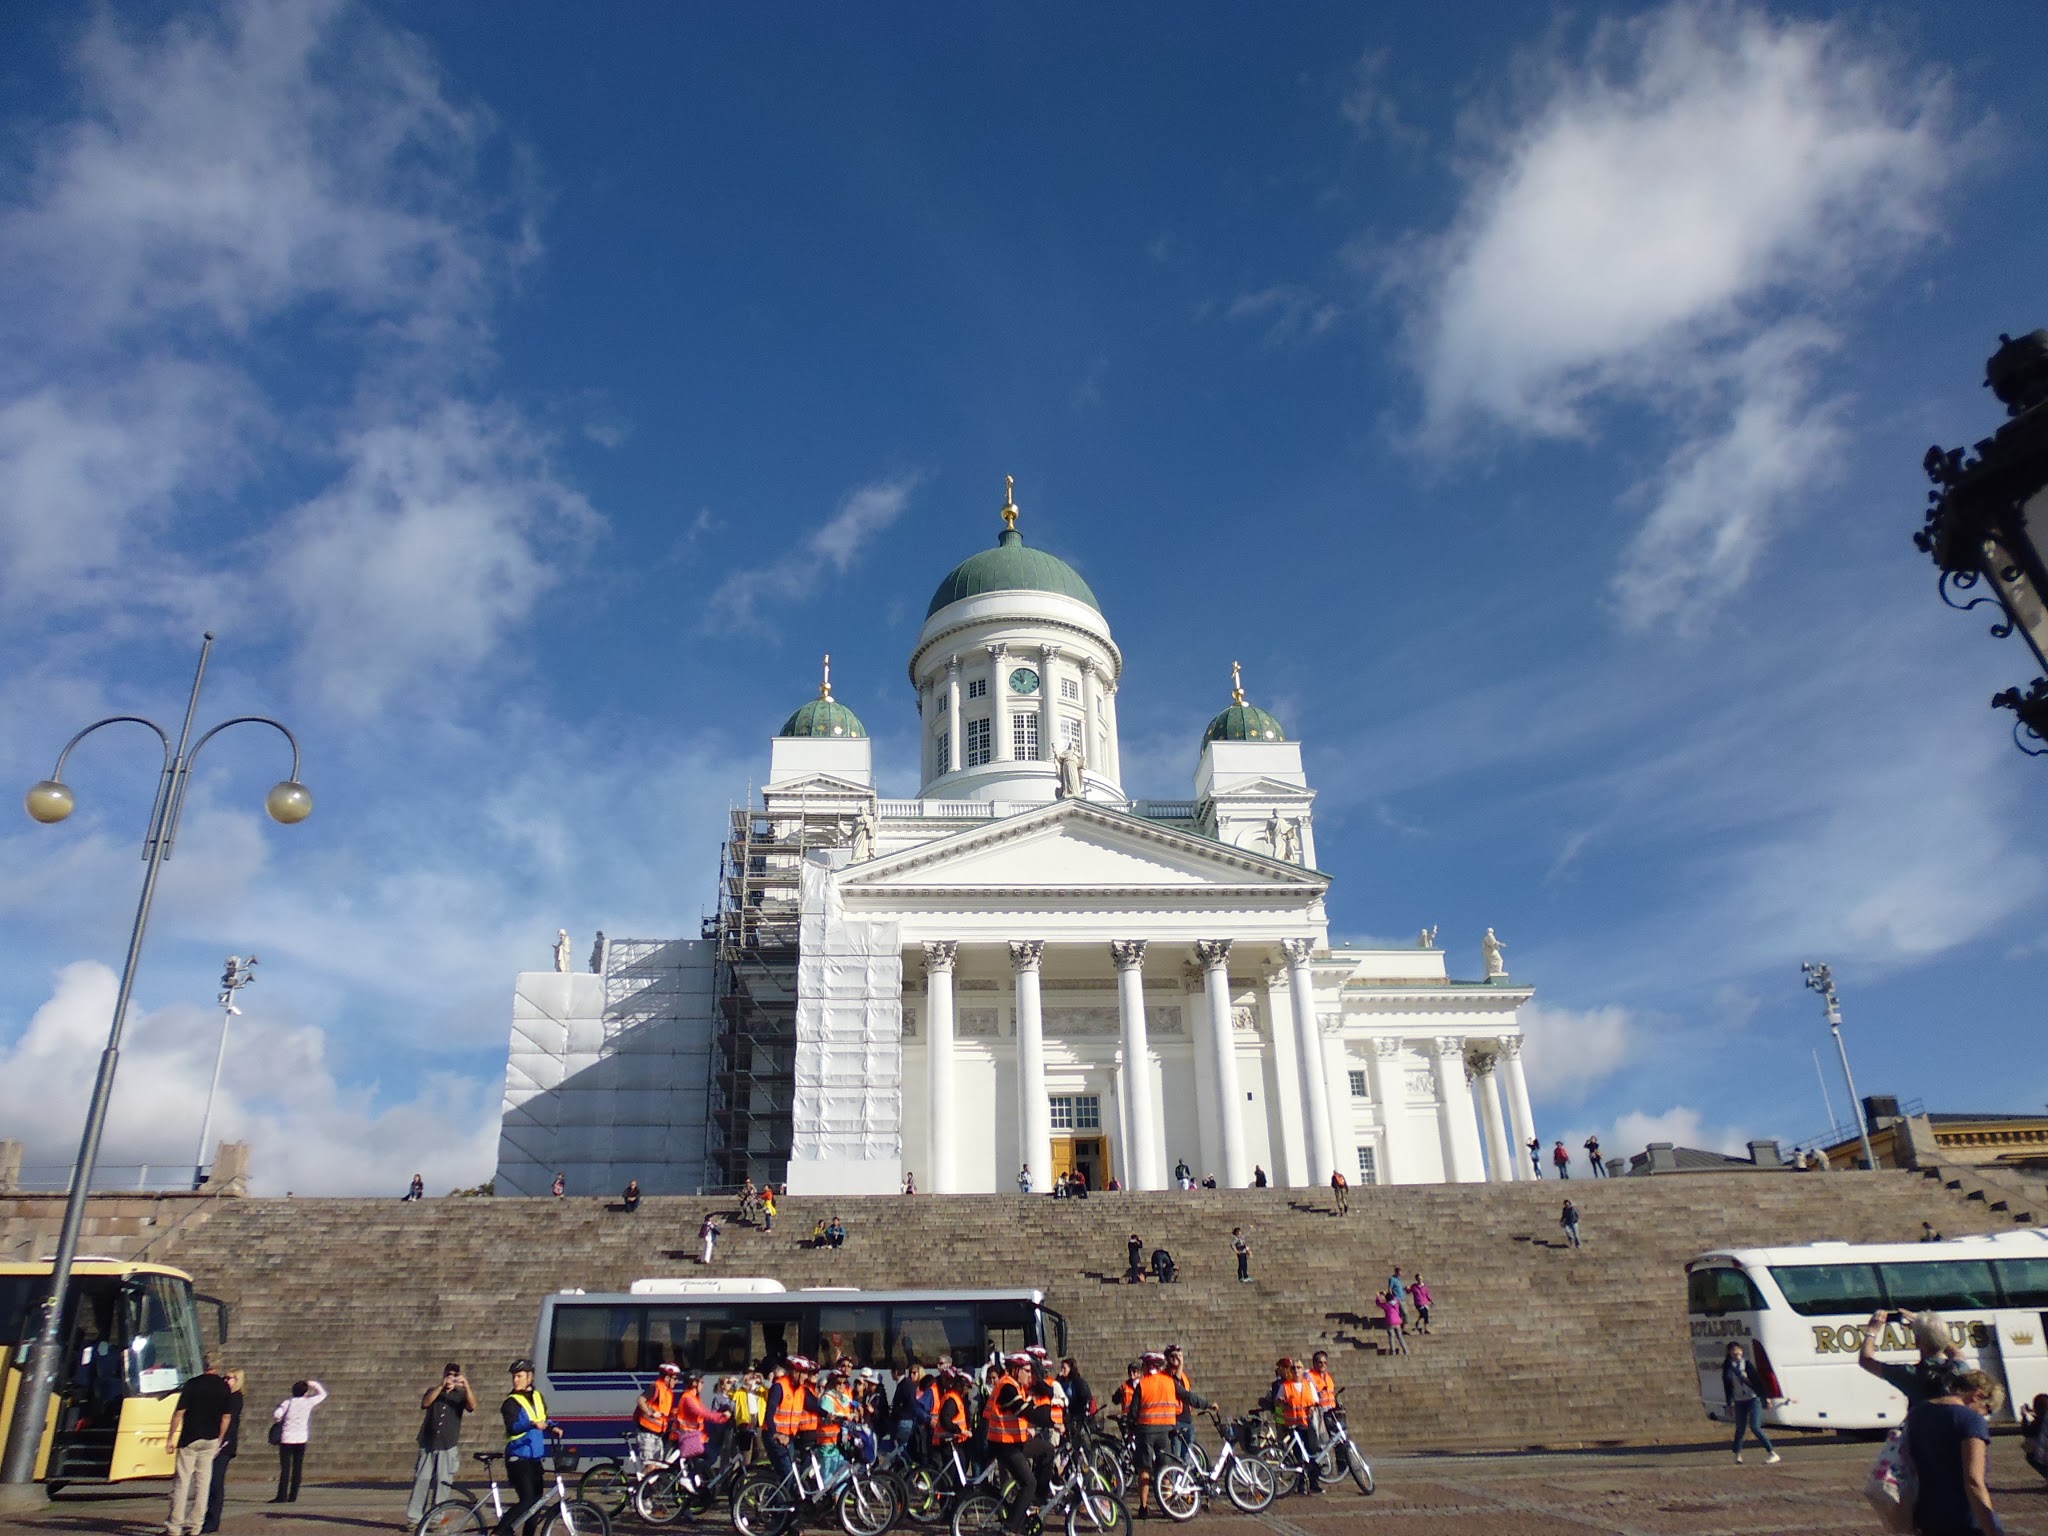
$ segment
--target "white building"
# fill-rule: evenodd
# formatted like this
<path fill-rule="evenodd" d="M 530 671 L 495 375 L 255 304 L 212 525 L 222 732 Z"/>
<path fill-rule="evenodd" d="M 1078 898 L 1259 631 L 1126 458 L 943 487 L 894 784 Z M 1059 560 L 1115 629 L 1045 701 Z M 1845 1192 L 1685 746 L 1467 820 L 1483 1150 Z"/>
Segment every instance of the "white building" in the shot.
<path fill-rule="evenodd" d="M 1508 980 L 1489 942 L 1486 980 L 1452 980 L 1440 948 L 1332 948 L 1301 748 L 1239 689 L 1206 728 L 1191 800 L 1128 800 L 1120 778 L 1116 705 L 1123 660 L 1092 590 L 1066 563 L 1024 544 L 1011 502 L 997 545 L 964 561 L 940 584 L 908 663 L 921 723 L 921 784 L 914 799 L 879 797 L 865 728 L 825 685 L 774 737 L 761 803 L 735 813 L 721 873 L 721 913 L 697 940 L 600 943 L 592 974 L 536 973 L 518 977 L 498 1176 L 501 1193 L 542 1193 L 560 1170 L 579 1194 L 615 1189 L 634 1176 L 649 1193 L 769 1179 L 800 1193 L 895 1193 L 907 1171 L 924 1191 L 1010 1191 L 1025 1164 L 1040 1191 L 1070 1167 L 1140 1188 L 1166 1187 L 1177 1164 L 1226 1184 L 1325 1185 L 1336 1167 L 1355 1183 L 1505 1180 L 1531 1175 L 1522 1148 L 1534 1135 L 1515 1014 L 1532 992 Z"/>

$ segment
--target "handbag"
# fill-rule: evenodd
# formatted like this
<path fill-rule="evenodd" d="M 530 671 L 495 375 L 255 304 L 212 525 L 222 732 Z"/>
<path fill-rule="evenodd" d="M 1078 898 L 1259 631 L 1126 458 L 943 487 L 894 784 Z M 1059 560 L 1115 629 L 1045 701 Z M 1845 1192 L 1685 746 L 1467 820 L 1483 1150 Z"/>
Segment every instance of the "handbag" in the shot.
<path fill-rule="evenodd" d="M 282 1421 L 274 1421 L 269 1427 L 267 1434 L 268 1443 L 274 1446 L 282 1444 L 283 1426 Z"/>
<path fill-rule="evenodd" d="M 1864 1495 L 1888 1532 L 1912 1533 L 1918 1491 L 1917 1474 L 1903 1436 L 1903 1429 L 1894 1429 L 1865 1479 Z"/>

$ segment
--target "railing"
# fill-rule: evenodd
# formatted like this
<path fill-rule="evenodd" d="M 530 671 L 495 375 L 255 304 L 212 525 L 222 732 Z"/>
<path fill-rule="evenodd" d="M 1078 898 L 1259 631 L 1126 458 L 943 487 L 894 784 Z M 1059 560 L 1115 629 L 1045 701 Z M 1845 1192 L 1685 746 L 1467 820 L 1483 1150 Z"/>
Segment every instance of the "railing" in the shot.
<path fill-rule="evenodd" d="M 1788 1144 L 1803 1149 L 1823 1149 L 1848 1143 L 1858 1143 L 1859 1123 L 1853 1119 L 1832 1125 L 1823 1130 L 1795 1140 Z M 1898 1118 L 1903 1119 L 1926 1113 L 1924 1102 L 1920 1097 L 1899 1102 Z M 1874 1133 L 1883 1127 L 1874 1123 L 1868 1128 Z"/>
<path fill-rule="evenodd" d="M 203 1188 L 203 1168 L 168 1161 L 157 1163 L 95 1165 L 90 1192 L 105 1194 L 131 1193 L 188 1192 Z M 11 1193 L 68 1193 L 76 1165 L 24 1165 L 12 1184 Z"/>
<path fill-rule="evenodd" d="M 1152 820 L 1195 820 L 1199 811 L 1199 802 L 1191 800 L 1136 800 L 1128 803 L 1126 808 L 1130 814 Z"/>

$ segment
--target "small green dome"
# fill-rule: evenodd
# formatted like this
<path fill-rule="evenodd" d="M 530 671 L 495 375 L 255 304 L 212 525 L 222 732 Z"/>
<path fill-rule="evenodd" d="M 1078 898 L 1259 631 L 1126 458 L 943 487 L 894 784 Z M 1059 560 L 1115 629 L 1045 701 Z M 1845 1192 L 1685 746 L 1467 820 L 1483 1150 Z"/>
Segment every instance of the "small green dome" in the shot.
<path fill-rule="evenodd" d="M 1051 592 L 1078 600 L 1101 613 L 1100 603 L 1084 579 L 1071 566 L 1049 553 L 1026 546 L 1021 534 L 1014 527 L 1003 530 L 995 548 L 981 551 L 959 564 L 939 585 L 928 608 L 927 618 L 952 602 L 990 592 L 1021 590 Z"/>
<path fill-rule="evenodd" d="M 845 705 L 826 695 L 807 702 L 790 716 L 777 734 L 782 737 L 818 737 L 863 738 L 868 734 L 857 716 Z"/>
<path fill-rule="evenodd" d="M 1237 701 L 1211 720 L 1204 734 L 1204 741 L 1283 741 L 1287 739 L 1283 728 L 1277 719 L 1259 707 Z"/>

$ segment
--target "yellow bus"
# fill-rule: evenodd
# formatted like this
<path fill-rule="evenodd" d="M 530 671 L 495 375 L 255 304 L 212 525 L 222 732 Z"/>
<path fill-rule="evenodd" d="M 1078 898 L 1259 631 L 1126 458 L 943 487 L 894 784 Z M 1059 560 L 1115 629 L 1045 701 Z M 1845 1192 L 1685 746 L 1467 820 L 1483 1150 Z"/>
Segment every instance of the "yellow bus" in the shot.
<path fill-rule="evenodd" d="M 178 1391 L 187 1378 L 200 1372 L 206 1350 L 201 1324 L 201 1306 L 213 1310 L 215 1343 L 226 1342 L 226 1305 L 196 1294 L 189 1274 L 154 1262 L 82 1257 L 74 1262 L 62 1324 L 63 1362 L 37 1463 L 37 1477 L 54 1489 L 70 1483 L 98 1483 L 171 1476 L 174 1464 L 166 1438 Z M 53 1265 L 46 1261 L 0 1262 L 0 1344 L 6 1347 L 5 1387 L 0 1387 L 0 1426 L 11 1425 L 28 1349 L 39 1323 Z"/>

